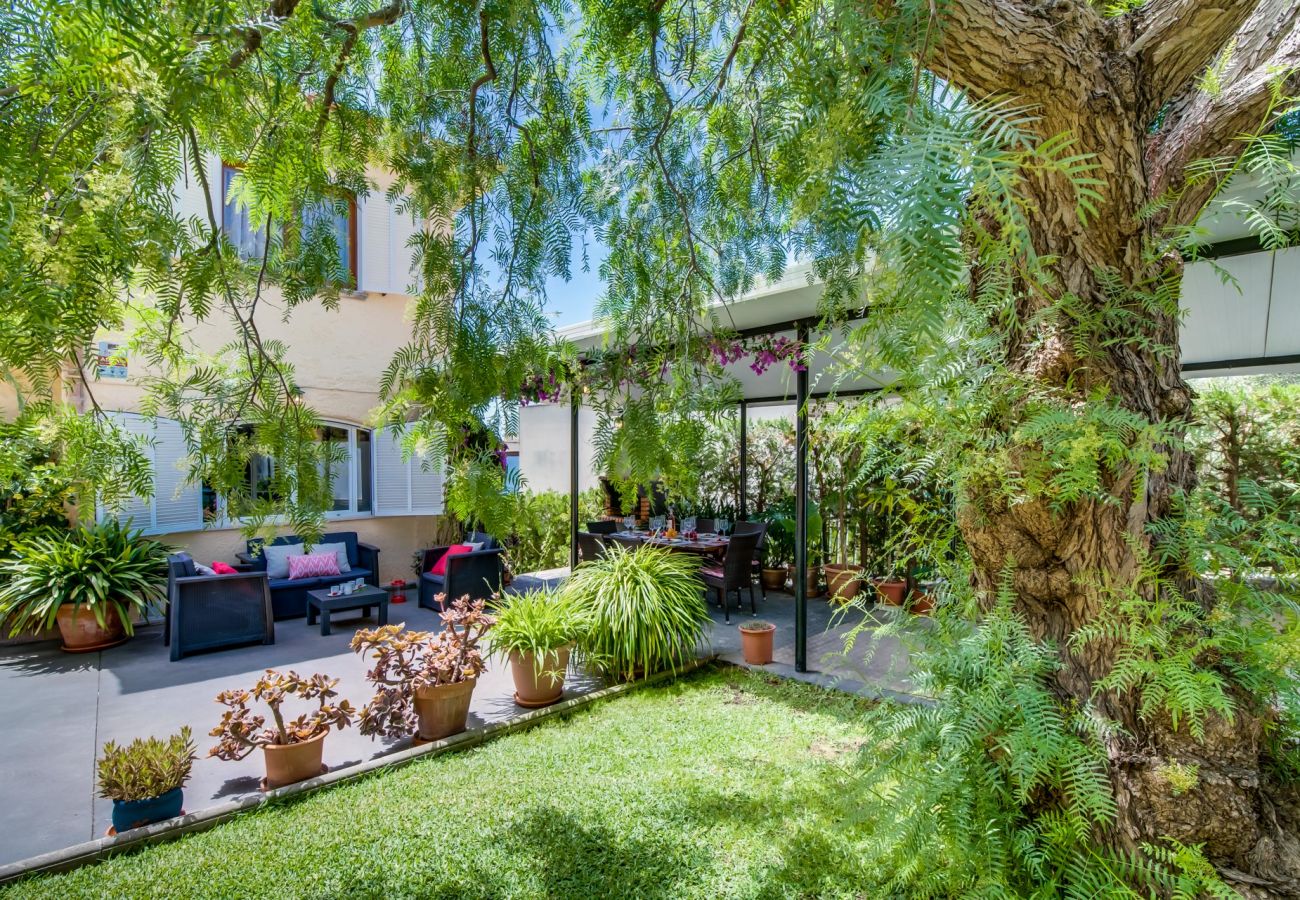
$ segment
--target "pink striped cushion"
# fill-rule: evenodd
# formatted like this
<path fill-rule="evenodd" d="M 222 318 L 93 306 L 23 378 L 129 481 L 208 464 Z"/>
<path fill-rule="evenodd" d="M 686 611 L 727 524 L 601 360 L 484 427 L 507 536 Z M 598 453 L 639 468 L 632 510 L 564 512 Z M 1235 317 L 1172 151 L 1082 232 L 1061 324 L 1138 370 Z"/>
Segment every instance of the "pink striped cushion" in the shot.
<path fill-rule="evenodd" d="M 331 553 L 307 554 L 288 557 L 289 571 L 288 579 L 293 580 L 335 575 L 339 575 L 340 571 L 338 567 L 337 554 Z"/>

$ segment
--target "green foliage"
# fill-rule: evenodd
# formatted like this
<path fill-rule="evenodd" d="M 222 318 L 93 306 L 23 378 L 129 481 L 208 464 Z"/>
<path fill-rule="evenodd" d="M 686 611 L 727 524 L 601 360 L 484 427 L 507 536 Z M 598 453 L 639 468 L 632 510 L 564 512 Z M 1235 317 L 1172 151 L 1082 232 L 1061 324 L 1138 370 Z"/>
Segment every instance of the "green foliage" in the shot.
<path fill-rule="evenodd" d="M 513 495 L 509 535 L 506 542 L 508 559 L 513 571 L 520 573 L 552 569 L 568 564 L 570 539 L 570 500 L 568 495 L 553 491 L 535 493 L 520 491 Z M 589 503 L 580 502 L 580 513 L 584 505 L 590 507 Z"/>
<path fill-rule="evenodd" d="M 556 650 L 576 644 L 589 629 L 588 610 L 578 604 L 573 594 L 554 591 L 533 591 L 504 598 L 491 610 L 497 621 L 487 637 L 493 653 L 505 658 L 511 654 L 522 655 L 532 654 L 538 673 L 555 666 Z"/>
<path fill-rule="evenodd" d="M 10 637 L 26 631 L 54 628 L 59 608 L 67 603 L 88 610 L 102 627 L 111 611 L 116 611 L 128 634 L 133 634 L 132 613 L 155 607 L 166 599 L 168 547 L 110 519 L 98 525 L 84 526 L 68 534 L 45 533 L 22 539 L 13 546 L 13 556 L 0 562 L 0 620 L 8 625 Z"/>
<path fill-rule="evenodd" d="M 197 754 L 189 726 L 183 726 L 179 732 L 164 739 L 153 737 L 135 739 L 125 747 L 119 747 L 113 740 L 104 744 L 98 764 L 99 796 L 116 801 L 136 801 L 160 796 L 184 785 L 189 778 Z"/>
<path fill-rule="evenodd" d="M 588 618 L 589 628 L 577 647 L 589 664 L 612 677 L 630 680 L 665 669 L 674 670 L 695 658 L 709 620 L 698 575 L 699 561 L 691 556 L 644 545 L 628 550 L 614 543 L 603 557 L 582 564 L 563 585 L 560 592 Z"/>

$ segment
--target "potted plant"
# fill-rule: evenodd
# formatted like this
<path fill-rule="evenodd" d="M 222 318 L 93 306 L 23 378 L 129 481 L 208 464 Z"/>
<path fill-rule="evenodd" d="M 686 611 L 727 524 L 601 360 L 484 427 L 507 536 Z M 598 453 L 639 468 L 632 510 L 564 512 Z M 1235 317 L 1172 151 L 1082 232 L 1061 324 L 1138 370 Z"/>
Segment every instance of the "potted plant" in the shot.
<path fill-rule="evenodd" d="M 603 557 L 582 565 L 560 589 L 587 616 L 588 626 L 577 646 L 585 664 L 608 677 L 630 680 L 667 668 L 674 670 L 695 657 L 710 621 L 698 577 L 699 561 L 690 555 L 645 545 L 629 549 L 614 543 Z"/>
<path fill-rule="evenodd" d="M 741 623 L 739 627 L 742 643 L 742 651 L 745 662 L 751 665 L 765 665 L 771 663 L 773 659 L 773 642 L 776 629 L 775 623 L 757 620 Z"/>
<path fill-rule="evenodd" d="M 375 664 L 366 676 L 377 689 L 372 701 L 361 710 L 360 733 L 372 736 L 405 737 L 415 733 L 420 740 L 438 740 L 465 730 L 471 697 L 478 677 L 485 668 L 479 644 L 496 619 L 486 612 L 484 601 L 462 597 L 439 614 L 444 628 L 437 633 L 405 630 L 403 624 L 358 631 L 350 644 L 354 653 L 374 652 Z"/>
<path fill-rule="evenodd" d="M 0 619 L 8 624 L 10 636 L 58 627 L 63 640 L 63 649 L 70 652 L 88 652 L 119 644 L 133 634 L 135 612 L 157 606 L 165 599 L 167 581 L 166 546 L 112 520 L 64 533 L 48 531 L 14 543 L 11 556 L 0 562 Z"/>
<path fill-rule="evenodd" d="M 304 679 L 292 671 L 283 674 L 269 668 L 251 690 L 223 691 L 215 700 L 228 708 L 220 722 L 209 734 L 219 740 L 208 754 L 227 761 L 242 760 L 260 746 L 264 754 L 266 775 L 263 782 L 263 791 L 276 788 L 322 774 L 326 769 L 322 762 L 324 738 L 332 728 L 342 729 L 350 725 L 356 712 L 346 699 L 334 703 L 338 681 L 319 673 Z M 282 706 L 290 696 L 317 703 L 316 709 L 286 723 Z M 254 715 L 249 708 L 250 701 L 263 702 L 272 714 L 273 727 L 266 728 L 264 715 Z"/>
<path fill-rule="evenodd" d="M 174 817 L 182 813 L 184 783 L 190 778 L 193 764 L 197 757 L 190 730 L 188 725 L 164 740 L 153 737 L 145 739 L 137 738 L 124 748 L 111 741 L 104 744 L 98 767 L 99 796 L 113 801 L 111 835 Z"/>
<path fill-rule="evenodd" d="M 584 630 L 585 616 L 570 597 L 554 591 L 532 591 L 512 598 L 494 609 L 496 620 L 488 639 L 493 653 L 509 659 L 515 687 L 515 704 L 528 708 L 547 706 L 561 700 L 565 674 L 572 649 Z"/>
<path fill-rule="evenodd" d="M 784 590 L 789 576 L 788 561 L 793 557 L 794 545 L 793 521 L 782 515 L 773 515 L 768 521 L 762 573 L 763 586 L 768 590 Z"/>

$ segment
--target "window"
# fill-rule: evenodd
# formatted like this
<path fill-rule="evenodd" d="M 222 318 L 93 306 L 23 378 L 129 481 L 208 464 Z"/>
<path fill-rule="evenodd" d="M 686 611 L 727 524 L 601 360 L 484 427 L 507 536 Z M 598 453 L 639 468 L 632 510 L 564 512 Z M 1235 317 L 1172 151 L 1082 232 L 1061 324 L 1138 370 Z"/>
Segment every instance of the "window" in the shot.
<path fill-rule="evenodd" d="M 223 163 L 222 175 L 223 217 L 222 223 L 223 231 L 242 257 L 246 259 L 260 258 L 266 252 L 266 231 L 250 221 L 248 208 L 237 203 L 231 189 L 233 180 L 238 172 L 238 168 Z"/>
<path fill-rule="evenodd" d="M 319 228 L 328 229 L 332 235 L 338 254 L 339 267 L 350 285 L 357 284 L 358 267 L 357 252 L 357 210 L 355 197 L 348 193 L 345 200 L 323 201 L 304 209 L 302 219 L 304 236 Z M 237 166 L 223 164 L 222 176 L 223 200 L 223 230 L 244 259 L 258 259 L 264 254 L 266 246 L 266 230 L 261 224 L 250 221 L 248 209 L 238 204 L 231 190 L 233 179 L 240 170 Z"/>
<path fill-rule="evenodd" d="M 337 514 L 370 512 L 372 508 L 372 473 L 373 467 L 371 435 L 368 430 L 344 426 L 331 425 L 323 428 L 320 437 L 321 442 L 337 447 L 340 452 L 330 455 L 334 458 L 328 465 L 331 470 L 328 474 L 332 489 L 333 502 L 330 512 Z"/>
<path fill-rule="evenodd" d="M 357 285 L 357 275 L 356 206 L 355 199 L 349 195 L 345 205 L 341 200 L 337 202 L 322 202 L 303 210 L 304 237 L 318 228 L 328 228 L 332 234 L 337 249 L 340 272 L 345 273 L 349 284 Z"/>

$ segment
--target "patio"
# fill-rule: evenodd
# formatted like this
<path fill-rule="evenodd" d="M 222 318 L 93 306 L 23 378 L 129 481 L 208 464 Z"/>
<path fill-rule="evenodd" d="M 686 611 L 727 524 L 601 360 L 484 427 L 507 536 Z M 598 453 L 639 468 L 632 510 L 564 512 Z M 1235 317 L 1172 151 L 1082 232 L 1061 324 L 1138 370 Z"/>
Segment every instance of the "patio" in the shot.
<path fill-rule="evenodd" d="M 111 802 L 95 797 L 96 755 L 103 742 L 171 732 L 189 723 L 201 754 L 186 790 L 188 812 L 255 792 L 264 766 L 259 753 L 233 764 L 206 757 L 209 731 L 221 714 L 213 698 L 220 690 L 250 685 L 264 668 L 294 669 L 302 674 L 321 672 L 339 679 L 339 693 L 359 707 L 371 694 L 363 678 L 368 664 L 347 649 L 354 627 L 347 613 L 327 638 L 301 619 L 277 622 L 276 643 L 196 655 L 171 664 L 156 624 L 139 629 L 135 638 L 119 648 L 86 655 L 66 655 L 52 642 L 0 648 L 0 717 L 9 724 L 0 734 L 0 831 L 7 835 L 0 847 L 0 866 L 102 836 L 109 824 Z M 808 602 L 810 672 L 795 673 L 794 602 L 790 595 L 771 592 L 758 615 L 778 625 L 774 662 L 764 671 L 874 696 L 910 700 L 905 653 L 893 642 L 883 642 L 870 662 L 864 662 L 865 635 L 848 657 L 842 655 L 842 636 L 850 624 L 822 599 Z M 513 685 L 508 669 L 494 659 L 475 690 L 468 727 L 511 719 L 525 712 L 512 702 Z M 332 769 L 355 764 L 404 748 L 409 741 L 373 741 L 352 728 L 329 735 L 325 759 Z M 712 652 L 728 661 L 743 664 L 736 624 L 750 618 L 745 612 L 724 627 L 721 611 L 710 607 L 714 622 L 709 638 Z M 421 628 L 437 627 L 436 614 L 410 602 L 390 609 L 390 620 Z M 566 683 L 566 697 L 589 693 L 602 685 L 594 678 L 573 672 Z M 524 589 L 564 577 L 564 569 L 517 578 L 513 589 Z"/>

